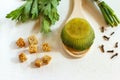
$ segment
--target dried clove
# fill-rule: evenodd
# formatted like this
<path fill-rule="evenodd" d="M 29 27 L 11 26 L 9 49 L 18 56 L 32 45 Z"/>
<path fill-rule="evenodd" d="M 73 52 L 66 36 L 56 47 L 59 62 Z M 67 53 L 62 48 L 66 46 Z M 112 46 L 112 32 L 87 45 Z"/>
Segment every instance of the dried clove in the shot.
<path fill-rule="evenodd" d="M 114 47 L 117 48 L 118 48 L 118 42 L 116 42 Z"/>
<path fill-rule="evenodd" d="M 110 57 L 112 59 L 116 56 L 118 56 L 118 53 L 116 53 Z"/>
<path fill-rule="evenodd" d="M 116 32 L 113 32 L 109 35 L 111 36 Z"/>
<path fill-rule="evenodd" d="M 105 29 L 103 25 L 100 29 L 102 33 L 106 30 Z"/>
<path fill-rule="evenodd" d="M 100 47 L 99 45 L 99 47 L 102 53 L 104 53 L 105 52 L 103 43 Z"/>
<path fill-rule="evenodd" d="M 103 38 L 103 39 L 108 41 L 108 40 L 111 38 L 104 35 Z"/>
<path fill-rule="evenodd" d="M 115 52 L 113 51 L 115 50 L 109 50 L 106 52 L 111 53 Z"/>

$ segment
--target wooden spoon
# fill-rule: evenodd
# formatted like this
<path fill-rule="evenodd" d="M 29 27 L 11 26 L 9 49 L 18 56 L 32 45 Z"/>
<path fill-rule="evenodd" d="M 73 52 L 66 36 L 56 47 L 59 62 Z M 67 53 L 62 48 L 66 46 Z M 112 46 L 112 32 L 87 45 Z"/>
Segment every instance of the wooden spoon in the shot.
<path fill-rule="evenodd" d="M 71 15 L 66 22 L 66 23 L 70 20 L 74 18 L 84 18 L 82 11 L 81 13 L 82 9 L 82 1 L 84 0 L 73 0 L 74 4 L 73 5 L 73 10 Z M 86 53 L 88 50 L 89 49 L 82 51 L 77 51 L 70 48 L 66 46 L 62 43 L 63 45 L 64 50 L 71 56 L 74 57 L 83 57 Z"/>
<path fill-rule="evenodd" d="M 82 9 L 82 1 L 84 0 L 73 0 L 73 10 L 70 16 L 66 22 L 66 23 L 73 18 L 77 18 L 75 17 L 80 18 L 84 18 L 82 11 L 81 13 Z"/>

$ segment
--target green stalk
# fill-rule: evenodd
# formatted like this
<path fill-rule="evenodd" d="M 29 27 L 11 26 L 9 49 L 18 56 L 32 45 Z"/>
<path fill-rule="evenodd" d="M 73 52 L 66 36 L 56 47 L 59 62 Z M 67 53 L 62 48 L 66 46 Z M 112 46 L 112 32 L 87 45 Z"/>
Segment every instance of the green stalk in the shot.
<path fill-rule="evenodd" d="M 99 4 L 99 7 L 103 15 L 105 20 L 107 23 L 107 24 L 111 23 L 111 22 L 104 9 L 101 4 L 100 6 Z"/>
<path fill-rule="evenodd" d="M 118 26 L 118 25 L 120 22 L 120 21 L 114 12 L 112 8 L 107 5 L 104 1 L 97 0 L 93 0 L 96 1 L 102 13 L 105 20 L 107 24 L 113 27 L 114 26 Z"/>
<path fill-rule="evenodd" d="M 116 15 L 114 15 L 115 18 L 118 23 L 120 23 L 120 21 Z"/>
<path fill-rule="evenodd" d="M 110 24 L 113 28 L 114 25 L 114 22 L 113 17 L 109 12 L 107 8 L 104 7 L 104 10 L 110 21 L 109 25 Z"/>

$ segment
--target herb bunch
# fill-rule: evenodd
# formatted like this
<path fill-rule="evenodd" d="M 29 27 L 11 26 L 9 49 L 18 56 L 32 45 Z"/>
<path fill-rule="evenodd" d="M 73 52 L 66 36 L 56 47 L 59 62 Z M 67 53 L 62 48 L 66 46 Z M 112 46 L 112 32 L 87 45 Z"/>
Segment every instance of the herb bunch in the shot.
<path fill-rule="evenodd" d="M 50 28 L 51 25 L 55 24 L 55 22 L 59 20 L 59 15 L 57 10 L 57 6 L 59 5 L 60 0 L 23 0 L 26 1 L 23 5 L 16 9 L 12 11 L 8 14 L 7 13 L 6 18 L 10 18 L 12 20 L 16 20 L 18 22 L 22 22 L 22 23 L 26 22 L 30 20 L 35 20 L 39 18 L 41 18 L 41 32 L 46 33 L 50 32 L 51 31 Z"/>
<path fill-rule="evenodd" d="M 107 5 L 104 1 L 99 0 L 95 0 L 93 1 L 97 2 L 98 5 L 102 13 L 107 24 L 113 27 L 114 26 L 118 26 L 118 25 L 120 22 L 120 21 L 114 12 L 111 8 L 111 7 Z"/>

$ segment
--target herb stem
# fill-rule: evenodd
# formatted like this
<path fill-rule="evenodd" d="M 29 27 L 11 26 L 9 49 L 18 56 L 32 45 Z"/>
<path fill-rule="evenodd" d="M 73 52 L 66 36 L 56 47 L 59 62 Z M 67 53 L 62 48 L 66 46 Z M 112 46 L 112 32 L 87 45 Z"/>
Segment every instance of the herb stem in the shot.
<path fill-rule="evenodd" d="M 100 0 L 93 0 L 96 1 L 102 13 L 105 20 L 107 24 L 113 27 L 114 26 L 118 26 L 119 23 L 120 25 L 120 21 L 116 15 L 113 10 L 109 5 L 108 7 L 108 3 L 107 5 L 104 1 Z"/>

